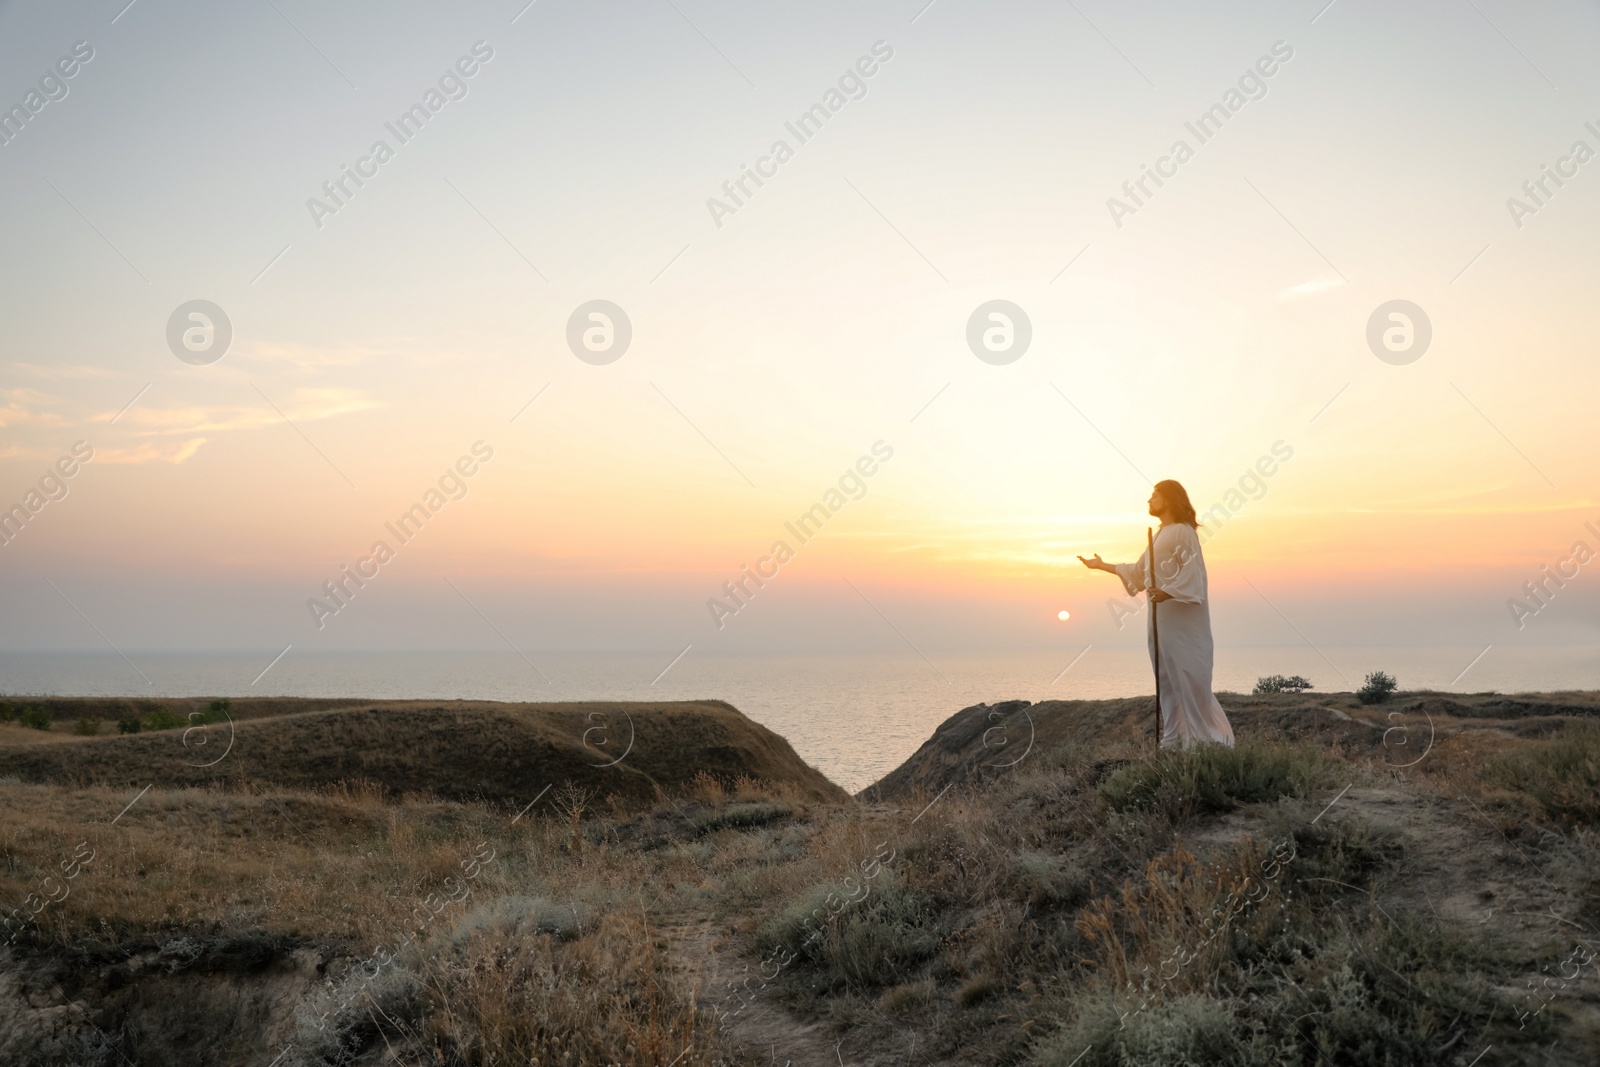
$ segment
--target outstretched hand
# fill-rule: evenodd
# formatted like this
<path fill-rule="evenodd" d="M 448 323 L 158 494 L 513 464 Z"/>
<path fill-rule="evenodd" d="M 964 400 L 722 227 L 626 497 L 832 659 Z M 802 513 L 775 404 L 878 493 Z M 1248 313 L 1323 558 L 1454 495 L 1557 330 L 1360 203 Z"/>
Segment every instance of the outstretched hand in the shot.
<path fill-rule="evenodd" d="M 1097 552 L 1092 559 L 1087 559 L 1080 555 L 1077 557 L 1087 568 L 1101 570 L 1109 569 Z"/>

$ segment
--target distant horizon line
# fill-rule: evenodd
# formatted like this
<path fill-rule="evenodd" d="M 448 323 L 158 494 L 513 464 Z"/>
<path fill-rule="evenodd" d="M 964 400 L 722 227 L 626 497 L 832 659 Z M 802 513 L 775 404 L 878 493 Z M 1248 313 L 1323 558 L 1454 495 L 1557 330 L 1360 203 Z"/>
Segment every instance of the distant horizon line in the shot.
<path fill-rule="evenodd" d="M 383 648 L 294 649 L 296 656 L 326 657 L 357 654 L 382 655 L 412 655 L 420 653 L 459 656 L 517 658 L 518 651 L 480 648 L 461 649 L 435 646 L 396 646 Z M 892 651 L 815 649 L 800 651 L 762 650 L 725 650 L 697 652 L 695 659 L 815 656 L 918 660 L 915 652 Z M 133 655 L 158 656 L 259 656 L 265 646 L 191 649 L 123 647 L 123 652 Z M 1350 643 L 1320 641 L 1317 648 L 1352 649 L 1456 649 L 1479 646 L 1470 641 L 1423 643 L 1398 642 Z M 571 648 L 536 648 L 541 654 L 656 657 L 662 654 L 665 645 L 622 649 L 593 647 Z M 985 656 L 999 654 L 1058 654 L 1074 642 L 1001 646 L 940 654 L 954 656 Z M 0 656 L 61 655 L 118 659 L 120 652 L 49 647 L 0 649 Z M 1304 643 L 1216 643 L 1218 649 L 1289 649 L 1308 650 Z M 1537 643 L 1520 642 L 1524 647 L 1558 649 L 1595 649 L 1594 641 Z M 1125 650 L 1147 654 L 1143 643 L 1127 645 Z M 1107 651 L 1123 647 L 1109 643 L 1095 646 Z"/>

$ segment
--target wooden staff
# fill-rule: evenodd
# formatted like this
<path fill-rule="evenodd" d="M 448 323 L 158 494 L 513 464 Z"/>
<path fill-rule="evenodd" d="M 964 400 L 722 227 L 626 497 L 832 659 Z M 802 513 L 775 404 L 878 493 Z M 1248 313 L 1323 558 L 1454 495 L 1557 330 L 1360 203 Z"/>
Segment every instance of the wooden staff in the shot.
<path fill-rule="evenodd" d="M 1153 659 L 1156 697 L 1155 707 L 1156 727 L 1156 739 L 1159 748 L 1162 738 L 1162 722 L 1159 632 L 1157 610 L 1158 605 L 1154 595 L 1158 590 L 1155 579 L 1155 571 L 1153 530 L 1147 527 L 1147 560 L 1149 571 L 1148 591 L 1150 599 Z"/>

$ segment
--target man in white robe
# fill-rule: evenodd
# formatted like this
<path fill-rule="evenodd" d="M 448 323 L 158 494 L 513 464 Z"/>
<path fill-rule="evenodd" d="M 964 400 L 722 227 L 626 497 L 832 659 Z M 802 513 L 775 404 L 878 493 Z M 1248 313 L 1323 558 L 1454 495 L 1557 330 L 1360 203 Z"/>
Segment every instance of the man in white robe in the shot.
<path fill-rule="evenodd" d="M 1096 555 L 1091 559 L 1079 558 L 1087 567 L 1117 574 L 1130 596 L 1148 591 L 1153 606 L 1148 645 L 1159 676 L 1163 749 L 1212 742 L 1233 746 L 1234 734 L 1225 713 L 1212 691 L 1213 655 L 1205 565 L 1197 534 L 1195 512 L 1182 485 L 1169 480 L 1158 483 L 1149 501 L 1149 513 L 1162 521 L 1154 539 L 1154 562 L 1148 550 L 1133 564 L 1106 564 Z M 1159 625 L 1159 658 L 1156 653 L 1154 626 Z"/>

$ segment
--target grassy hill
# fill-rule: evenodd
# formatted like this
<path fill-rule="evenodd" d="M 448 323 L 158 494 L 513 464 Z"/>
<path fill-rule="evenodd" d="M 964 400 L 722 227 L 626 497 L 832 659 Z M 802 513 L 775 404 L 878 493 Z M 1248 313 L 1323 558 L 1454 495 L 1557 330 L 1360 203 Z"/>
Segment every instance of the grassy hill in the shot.
<path fill-rule="evenodd" d="M 845 793 L 797 757 L 787 741 L 723 702 L 503 704 L 486 702 L 387 702 L 270 700 L 234 702 L 226 717 L 204 724 L 204 714 L 163 730 L 108 734 L 115 720 L 158 710 L 120 702 L 57 700 L 48 705 L 56 727 L 44 732 L 14 724 L 0 730 L 0 775 L 33 782 L 172 788 L 250 781 L 296 789 L 314 789 L 345 781 L 367 783 L 395 796 L 419 792 L 445 798 L 527 803 L 545 787 L 567 782 L 629 805 L 647 804 L 681 791 L 700 772 L 727 779 L 743 776 L 814 799 L 841 800 Z M 97 734 L 83 737 L 64 728 L 96 717 L 108 724 Z"/>
<path fill-rule="evenodd" d="M 406 790 L 437 747 L 466 774 L 521 787 L 518 774 L 466 759 L 507 760 L 506 747 L 465 747 L 450 724 L 508 739 L 520 736 L 496 716 L 533 722 L 530 744 L 555 743 L 544 712 L 470 705 L 411 704 L 441 732 L 397 710 L 398 733 L 381 734 L 374 705 L 243 721 L 237 742 L 283 747 L 260 767 L 288 776 L 305 759 L 327 759 L 306 782 L 322 783 L 351 766 L 316 746 L 353 738 L 389 786 L 297 783 L 255 772 L 176 787 L 102 764 L 80 784 L 58 759 L 118 752 L 158 770 L 144 735 L 0 745 L 37 776 L 0 778 L 0 902 L 27 903 L 0 950 L 0 1062 L 20 1064 L 488 1065 L 531 1062 L 666 1067 L 773 1064 L 1089 1067 L 1592 1064 L 1600 1060 L 1600 695 L 1407 695 L 1369 708 L 1348 695 L 1223 697 L 1240 739 L 1237 748 L 1155 753 L 1148 740 L 1148 700 L 986 705 L 956 713 L 909 762 L 854 799 L 809 785 L 640 767 L 664 792 L 653 801 L 606 803 L 588 777 L 561 781 L 525 812 L 521 792 Z M 709 701 L 632 715 L 663 754 L 706 751 L 728 706 Z"/>
<path fill-rule="evenodd" d="M 1572 692 L 1510 696 L 1491 693 L 1462 695 L 1418 690 L 1379 705 L 1364 705 L 1352 693 L 1243 695 L 1219 694 L 1238 736 L 1270 736 L 1290 740 L 1308 739 L 1396 767 L 1421 758 L 1435 745 L 1453 746 L 1515 738 L 1540 739 L 1574 721 L 1600 720 L 1600 692 Z M 932 794 L 956 781 L 1002 774 L 1034 747 L 1136 745 L 1153 738 L 1153 697 L 1118 700 L 1060 701 L 1008 701 L 969 707 L 950 717 L 905 763 L 857 794 L 865 800 L 894 800 L 922 791 Z"/>

